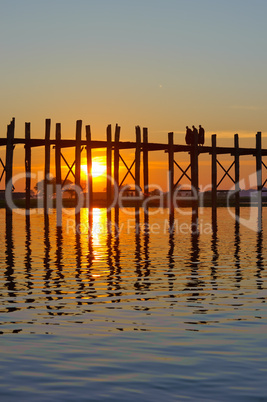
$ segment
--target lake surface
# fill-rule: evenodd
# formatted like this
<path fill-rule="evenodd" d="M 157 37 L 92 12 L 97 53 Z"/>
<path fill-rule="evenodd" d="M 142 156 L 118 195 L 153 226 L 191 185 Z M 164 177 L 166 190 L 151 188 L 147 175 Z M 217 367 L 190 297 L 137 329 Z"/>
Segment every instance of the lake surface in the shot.
<path fill-rule="evenodd" d="M 173 231 L 169 232 L 169 210 L 151 211 L 148 217 L 131 215 L 120 212 L 117 220 L 119 231 L 114 224 L 109 226 L 106 209 L 94 209 L 90 237 L 88 233 L 88 214 L 85 208 L 75 222 L 73 209 L 62 215 L 63 227 L 57 228 L 55 209 L 46 220 L 41 210 L 29 217 L 13 213 L 13 217 L 6 217 L 5 210 L 0 210 L 0 282 L 1 307 L 0 334 L 0 395 L 1 401 L 150 401 L 267 401 L 267 329 L 266 322 L 267 210 L 263 209 L 262 231 L 250 230 L 250 224 L 237 224 L 226 208 L 217 208 L 217 226 L 211 222 L 211 211 L 208 207 L 199 214 L 199 231 L 192 230 L 190 215 L 177 212 L 174 217 Z M 241 208 L 241 217 L 248 219 L 252 210 L 248 208 Z M 114 223 L 114 211 L 111 218 Z"/>

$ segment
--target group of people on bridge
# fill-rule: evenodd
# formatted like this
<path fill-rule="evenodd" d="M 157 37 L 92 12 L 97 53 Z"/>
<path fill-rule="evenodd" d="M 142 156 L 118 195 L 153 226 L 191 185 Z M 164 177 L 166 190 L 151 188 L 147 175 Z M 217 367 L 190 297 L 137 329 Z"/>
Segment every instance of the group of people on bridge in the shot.
<path fill-rule="evenodd" d="M 191 130 L 187 125 L 186 128 L 186 133 L 185 140 L 187 145 L 191 145 L 193 143 L 193 139 L 195 135 L 196 136 L 198 140 L 199 141 L 197 141 L 199 145 L 204 145 L 205 137 L 205 132 L 204 128 L 200 125 L 199 126 L 199 130 L 193 125 Z"/>

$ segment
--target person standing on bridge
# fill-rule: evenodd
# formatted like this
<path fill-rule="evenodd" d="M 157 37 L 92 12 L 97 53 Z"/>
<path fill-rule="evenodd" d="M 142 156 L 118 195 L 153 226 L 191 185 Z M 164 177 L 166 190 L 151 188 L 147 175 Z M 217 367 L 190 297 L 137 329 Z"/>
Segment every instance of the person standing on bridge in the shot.
<path fill-rule="evenodd" d="M 194 125 L 192 127 L 193 131 L 192 129 L 192 137 L 191 144 L 195 143 L 194 142 L 194 137 L 195 137 L 197 138 L 197 142 L 198 142 L 198 131 Z"/>
<path fill-rule="evenodd" d="M 185 140 L 187 145 L 190 145 L 192 142 L 192 131 L 187 125 L 186 127 L 186 133 Z"/>
<path fill-rule="evenodd" d="M 200 125 L 199 124 L 198 140 L 198 144 L 203 146 L 205 141 L 205 132 L 204 128 Z"/>

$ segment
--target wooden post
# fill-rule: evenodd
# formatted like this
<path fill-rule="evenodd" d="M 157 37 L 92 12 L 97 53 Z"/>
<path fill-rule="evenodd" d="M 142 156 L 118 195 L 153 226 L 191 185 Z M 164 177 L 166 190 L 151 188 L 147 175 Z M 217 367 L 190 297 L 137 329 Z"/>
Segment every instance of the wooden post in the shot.
<path fill-rule="evenodd" d="M 147 128 L 143 128 L 143 173 L 144 191 L 144 195 L 146 199 L 148 197 L 149 187 L 149 180 L 148 161 L 148 150 L 147 146 L 148 142 L 148 130 Z"/>
<path fill-rule="evenodd" d="M 136 197 L 139 197 L 140 195 L 140 169 L 141 143 L 141 133 L 140 126 L 136 126 L 136 140 L 135 159 L 135 193 Z"/>
<path fill-rule="evenodd" d="M 213 134 L 212 137 L 212 174 L 211 172 L 212 178 L 212 211 L 216 211 L 217 205 L 217 161 L 216 142 L 216 134 Z"/>
<path fill-rule="evenodd" d="M 13 118 L 11 122 L 7 127 L 7 135 L 6 156 L 6 161 L 5 168 L 6 172 L 5 179 L 5 193 L 6 203 L 8 204 L 7 200 L 10 199 L 12 200 L 12 194 L 13 186 L 12 182 L 13 170 L 13 152 L 14 146 L 13 144 L 15 128 L 15 119 Z M 12 214 L 12 209 L 8 206 L 10 205 L 6 205 L 6 211 L 7 215 Z"/>
<path fill-rule="evenodd" d="M 168 135 L 168 155 L 169 173 L 168 171 L 169 177 L 169 201 L 168 199 L 169 205 L 170 213 L 173 213 L 173 202 L 174 182 L 174 158 L 173 139 L 173 132 L 169 132 Z"/>
<path fill-rule="evenodd" d="M 107 204 L 107 208 L 109 208 L 112 202 L 112 183 L 111 179 L 112 171 L 112 136 L 111 125 L 108 125 L 106 133 L 107 139 L 106 158 L 106 164 L 107 168 L 106 173 L 106 190 Z"/>
<path fill-rule="evenodd" d="M 261 210 L 262 206 L 262 159 L 261 140 L 261 132 L 257 132 L 256 137 L 256 165 L 257 185 L 257 195 L 258 205 Z"/>
<path fill-rule="evenodd" d="M 77 120 L 76 123 L 76 138 L 75 157 L 75 179 L 76 191 L 80 191 L 81 189 L 81 184 L 80 180 L 81 174 L 81 140 L 82 124 L 82 120 Z M 77 207 L 78 195 L 75 191 L 76 203 Z"/>
<path fill-rule="evenodd" d="M 62 182 L 61 173 L 61 143 L 60 145 L 61 139 L 61 125 L 60 123 L 56 123 L 56 138 L 55 153 L 55 157 L 56 179 L 56 195 L 57 217 L 57 226 L 62 226 L 62 215 L 61 211 L 62 207 L 62 191 L 61 186 Z"/>
<path fill-rule="evenodd" d="M 118 198 L 115 201 L 115 211 L 114 215 L 115 219 L 115 237 L 119 242 L 119 190 L 120 192 L 119 184 L 120 186 L 119 179 L 119 159 L 120 151 L 119 147 L 120 133 L 120 127 L 116 123 L 115 132 L 114 155 L 114 196 Z M 117 190 L 116 192 L 115 187 L 116 185 Z"/>
<path fill-rule="evenodd" d="M 49 212 L 48 201 L 48 196 L 51 194 L 48 194 L 48 182 L 50 178 L 50 139 L 51 123 L 51 119 L 46 119 L 45 122 L 45 158 L 44 179 L 44 210 L 45 214 Z"/>
<path fill-rule="evenodd" d="M 30 207 L 30 202 L 31 192 L 30 194 L 31 188 L 30 190 L 31 184 L 31 155 L 30 136 L 30 123 L 25 123 L 25 163 L 26 183 L 26 214 Z"/>
<path fill-rule="evenodd" d="M 198 189 L 199 185 L 198 180 L 198 140 L 197 133 L 193 132 L 192 137 L 191 154 L 190 152 L 191 164 L 191 183 L 193 202 L 192 201 L 193 208 L 197 208 L 198 206 Z"/>
<path fill-rule="evenodd" d="M 119 192 L 119 150 L 120 131 L 120 127 L 116 124 L 115 133 L 114 156 L 114 186 L 117 186 L 117 191 Z M 116 201 L 116 205 L 118 205 L 118 198 Z M 114 193 L 116 196 L 116 191 Z"/>
<path fill-rule="evenodd" d="M 237 216 L 239 216 L 240 210 L 240 188 L 239 184 L 240 178 L 240 164 L 239 145 L 239 139 L 238 134 L 235 134 L 234 136 L 235 156 L 235 212 Z"/>
<path fill-rule="evenodd" d="M 91 138 L 91 132 L 90 125 L 86 125 L 86 137 L 87 143 L 86 147 L 87 157 L 87 204 L 88 212 L 90 213 L 92 208 L 93 196 L 93 192 L 92 173 L 92 157 Z"/>

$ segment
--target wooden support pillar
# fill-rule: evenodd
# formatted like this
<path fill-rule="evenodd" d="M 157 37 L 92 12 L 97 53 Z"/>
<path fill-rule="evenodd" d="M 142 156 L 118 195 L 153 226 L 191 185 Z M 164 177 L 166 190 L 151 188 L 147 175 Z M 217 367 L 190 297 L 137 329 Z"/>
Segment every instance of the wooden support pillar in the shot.
<path fill-rule="evenodd" d="M 148 160 L 148 150 L 147 146 L 148 142 L 148 130 L 147 128 L 143 128 L 143 173 L 144 193 L 146 199 L 148 197 L 149 189 L 149 179 Z"/>
<path fill-rule="evenodd" d="M 92 209 L 93 197 L 93 191 L 92 172 L 92 157 L 91 138 L 91 132 L 90 125 L 86 125 L 86 139 L 87 143 L 86 147 L 87 157 L 87 204 L 88 212 L 90 213 Z"/>
<path fill-rule="evenodd" d="M 262 205 L 262 158 L 261 139 L 261 132 L 257 132 L 256 137 L 256 166 L 257 186 L 257 197 L 258 205 L 261 209 Z"/>
<path fill-rule="evenodd" d="M 31 156 L 30 135 L 30 123 L 28 122 L 29 123 L 25 123 L 25 162 L 26 184 L 25 189 L 26 187 L 26 210 L 29 210 L 30 206 L 31 190 Z"/>
<path fill-rule="evenodd" d="M 116 185 L 117 191 L 117 192 L 115 190 L 114 194 L 115 196 L 119 191 L 119 149 L 120 132 L 120 128 L 116 123 L 115 134 L 114 155 L 114 188 Z M 116 201 L 116 205 L 118 205 L 118 198 Z"/>
<path fill-rule="evenodd" d="M 192 141 L 190 157 L 191 161 L 191 185 L 193 201 L 192 203 L 193 207 L 194 208 L 198 207 L 198 189 L 199 185 L 198 170 L 198 140 L 197 131 L 195 134 L 193 131 L 192 136 Z"/>
<path fill-rule="evenodd" d="M 13 118 L 11 122 L 7 127 L 7 136 L 6 155 L 6 159 L 5 168 L 6 172 L 5 179 L 5 196 L 7 205 L 6 206 L 6 211 L 7 215 L 12 214 L 12 210 L 9 206 L 8 203 L 8 199 L 12 200 L 12 194 L 13 186 L 12 182 L 13 170 L 13 152 L 14 146 L 13 144 L 15 128 L 15 119 Z"/>
<path fill-rule="evenodd" d="M 55 157 L 56 179 L 56 195 L 57 217 L 57 226 L 62 226 L 62 216 L 61 212 L 62 204 L 62 191 L 61 186 L 62 182 L 61 173 L 61 143 L 60 145 L 61 139 L 61 125 L 60 123 L 56 123 L 56 138 L 55 153 Z"/>
<path fill-rule="evenodd" d="M 168 171 L 169 177 L 168 176 L 169 184 L 169 199 L 168 201 L 169 205 L 170 213 L 173 213 L 174 205 L 173 207 L 173 202 L 174 182 L 174 158 L 173 139 L 173 132 L 169 132 L 168 135 L 168 161 L 169 173 Z"/>
<path fill-rule="evenodd" d="M 52 194 L 48 194 L 48 184 L 50 177 L 50 141 L 51 123 L 51 119 L 46 119 L 45 122 L 45 157 L 44 178 L 44 211 L 46 215 L 49 211 L 48 202 L 48 197 L 53 195 Z"/>
<path fill-rule="evenodd" d="M 216 134 L 213 134 L 212 137 L 212 174 L 211 172 L 212 178 L 211 176 L 212 182 L 212 210 L 213 212 L 216 211 L 217 205 L 217 161 L 216 142 Z"/>
<path fill-rule="evenodd" d="M 75 194 L 76 203 L 75 222 L 76 228 L 80 227 L 80 205 L 78 205 L 79 197 L 80 194 L 82 190 L 81 187 L 81 147 L 82 125 L 82 120 L 77 120 L 76 123 L 76 136 L 75 157 L 75 185 L 76 189 Z M 76 229 L 76 234 L 77 236 L 78 232 Z"/>
<path fill-rule="evenodd" d="M 112 136 L 111 125 L 108 125 L 106 133 L 107 142 L 106 155 L 106 190 L 107 204 L 107 208 L 109 208 L 112 202 L 112 152 Z"/>
<path fill-rule="evenodd" d="M 136 140 L 135 159 L 135 193 L 136 197 L 139 197 L 140 195 L 140 171 L 141 151 L 141 131 L 140 126 L 136 126 L 135 128 L 136 132 Z"/>
<path fill-rule="evenodd" d="M 239 144 L 239 139 L 238 134 L 235 134 L 234 137 L 235 157 L 235 211 L 237 216 L 239 216 L 240 208 L 240 188 L 239 184 L 240 178 L 240 163 Z"/>
<path fill-rule="evenodd" d="M 80 181 L 81 175 L 81 142 L 82 124 L 82 120 L 77 120 L 76 123 L 76 138 L 75 157 L 75 179 L 76 191 L 80 191 L 81 189 L 81 179 Z M 76 192 L 76 204 L 78 200 L 78 195 Z"/>

